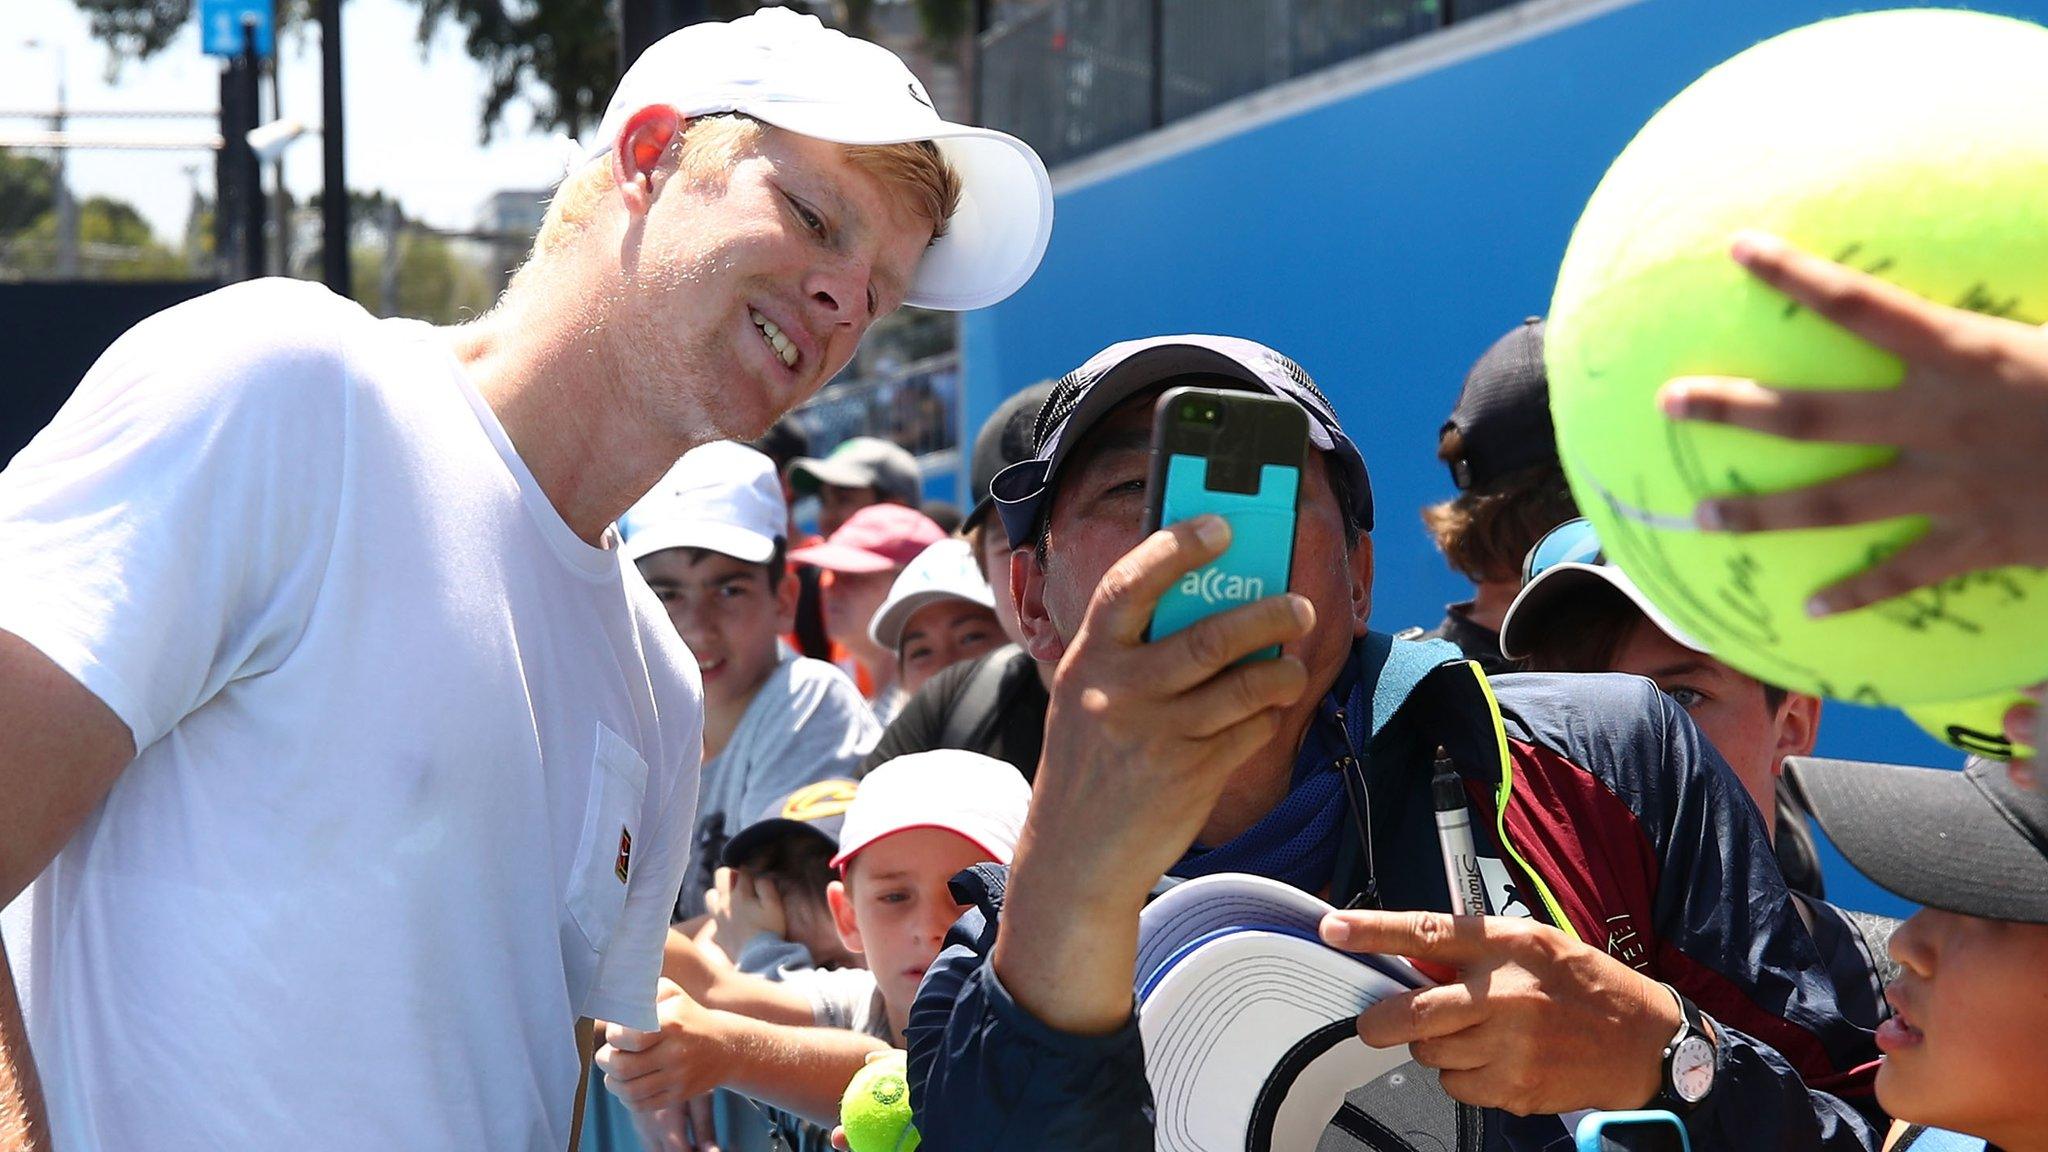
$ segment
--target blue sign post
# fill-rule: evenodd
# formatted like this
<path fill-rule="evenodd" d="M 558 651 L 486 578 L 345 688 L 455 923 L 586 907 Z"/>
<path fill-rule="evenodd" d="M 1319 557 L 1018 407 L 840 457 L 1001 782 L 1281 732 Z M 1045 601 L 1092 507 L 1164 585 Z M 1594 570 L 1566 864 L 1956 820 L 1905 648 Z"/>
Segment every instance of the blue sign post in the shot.
<path fill-rule="evenodd" d="M 271 0 L 200 0 L 200 15 L 203 51 L 208 55 L 230 57 L 239 56 L 244 48 L 244 23 L 254 20 L 255 51 L 259 57 L 270 58 L 274 51 L 274 35 Z"/>

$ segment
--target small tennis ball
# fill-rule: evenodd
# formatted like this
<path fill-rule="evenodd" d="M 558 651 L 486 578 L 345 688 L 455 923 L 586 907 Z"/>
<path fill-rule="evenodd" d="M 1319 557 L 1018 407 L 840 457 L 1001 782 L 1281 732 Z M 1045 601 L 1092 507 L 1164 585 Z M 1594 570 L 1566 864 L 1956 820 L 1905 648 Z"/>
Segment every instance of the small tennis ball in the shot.
<path fill-rule="evenodd" d="M 907 1058 L 905 1052 L 897 1051 L 867 1063 L 850 1081 L 841 1103 L 841 1122 L 852 1152 L 912 1152 L 920 1146 L 920 1136 L 911 1123 L 912 1114 L 907 1081 Z"/>
<path fill-rule="evenodd" d="M 2004 734 L 2004 716 L 2013 706 L 2033 703 L 2024 693 L 2015 690 L 1967 701 L 1911 706 L 1902 709 L 1906 716 L 1928 734 L 1952 747 L 1990 759 L 2009 760 L 2016 758 L 2033 759 L 2036 750 L 2026 745 L 2014 745 Z"/>
<path fill-rule="evenodd" d="M 1691 520 L 1701 499 L 1794 489 L 1889 462 L 1890 448 L 1786 441 L 1746 431 L 1664 419 L 1652 398 L 1677 376 L 1739 376 L 1791 388 L 1874 390 L 1896 387 L 1902 364 L 1762 285 L 1727 256 L 1733 235 L 1757 228 L 1941 302 L 2032 323 L 2048 320 L 2048 37 L 2048 29 L 2017 20 L 1957 10 L 1900 10 L 1850 16 L 1803 27 L 1759 44 L 1710 71 L 1663 107 L 1615 161 L 1590 200 L 1566 250 L 1549 316 L 1546 356 L 1556 436 L 1573 493 L 1611 555 L 1665 614 L 1727 662 L 1771 684 L 1876 705 L 1967 699 L 2048 677 L 2048 571 L 2014 568 L 1978 572 L 1856 611 L 1813 620 L 1803 607 L 1815 591 L 1868 567 L 1925 534 L 1922 516 L 1825 530 L 1730 534 L 1696 531 Z M 1987 442 L 2008 433 L 1986 426 Z"/>

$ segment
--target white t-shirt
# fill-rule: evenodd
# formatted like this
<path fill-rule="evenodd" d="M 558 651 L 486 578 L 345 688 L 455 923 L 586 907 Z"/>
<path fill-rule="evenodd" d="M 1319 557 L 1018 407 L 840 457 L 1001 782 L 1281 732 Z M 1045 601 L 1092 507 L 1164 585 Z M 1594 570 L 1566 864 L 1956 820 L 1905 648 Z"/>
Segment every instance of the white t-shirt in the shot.
<path fill-rule="evenodd" d="M 28 1025 L 59 1149 L 215 1152 L 224 1148 L 552 1150 L 566 1146 L 578 1070 L 572 1021 L 589 1015 L 650 1029 L 663 940 L 685 861 L 701 742 L 701 691 L 694 663 L 631 564 L 577 539 L 550 504 L 436 331 L 413 321 L 379 321 L 315 285 L 269 280 L 226 289 L 147 319 L 109 348 L 52 423 L 0 475 L 0 627 L 26 639 L 88 687 L 129 725 L 140 753 L 31 889 Z"/>

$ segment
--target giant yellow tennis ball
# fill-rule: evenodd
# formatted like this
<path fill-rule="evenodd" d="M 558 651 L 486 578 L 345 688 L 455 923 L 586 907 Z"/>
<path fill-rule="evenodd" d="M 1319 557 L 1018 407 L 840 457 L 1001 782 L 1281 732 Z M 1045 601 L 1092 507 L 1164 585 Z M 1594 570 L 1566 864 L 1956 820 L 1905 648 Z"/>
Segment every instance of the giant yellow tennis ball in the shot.
<path fill-rule="evenodd" d="M 1734 535 L 1695 531 L 1691 518 L 1701 498 L 1791 489 L 1887 462 L 1889 449 L 1791 442 L 1738 430 L 1664 420 L 1653 397 L 1669 378 L 1694 375 L 1742 376 L 1793 388 L 1882 389 L 1898 384 L 1901 363 L 1770 291 L 1728 258 L 1729 239 L 1741 229 L 1759 228 L 1940 301 L 2036 323 L 2048 319 L 2048 29 L 2012 19 L 1952 10 L 1900 10 L 1843 17 L 1782 34 L 1734 57 L 1683 90 L 1642 129 L 1601 180 L 1568 244 L 1549 318 L 1546 351 L 1555 428 L 1572 491 L 1612 557 L 1672 620 L 1731 664 L 1777 686 L 1874 704 L 1964 699 L 2048 678 L 2048 573 L 2020 568 L 1979 573 L 1833 618 L 1810 619 L 1802 607 L 1814 592 L 1919 538 L 1927 526 L 1918 516 L 1838 529 Z"/>
<path fill-rule="evenodd" d="M 907 1082 L 906 1053 L 896 1051 L 869 1062 L 853 1076 L 842 1099 L 841 1122 L 852 1152 L 912 1152 L 920 1146 L 920 1136 L 911 1123 L 912 1114 Z"/>
<path fill-rule="evenodd" d="M 1902 709 L 1906 716 L 1928 734 L 1954 748 L 1991 759 L 2010 760 L 2016 757 L 2031 759 L 2037 754 L 2031 746 L 2014 744 L 2004 735 L 2004 716 L 2012 707 L 2033 702 L 2019 691 L 2015 690 L 1962 702 L 1908 706 Z"/>

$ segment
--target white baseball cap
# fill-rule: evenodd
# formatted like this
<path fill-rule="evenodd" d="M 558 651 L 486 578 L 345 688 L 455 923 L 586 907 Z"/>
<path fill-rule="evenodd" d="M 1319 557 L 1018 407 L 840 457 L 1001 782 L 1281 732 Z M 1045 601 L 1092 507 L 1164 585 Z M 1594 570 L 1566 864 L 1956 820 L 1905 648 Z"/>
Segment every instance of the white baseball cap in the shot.
<path fill-rule="evenodd" d="M 668 105 L 685 117 L 737 112 L 801 135 L 848 145 L 879 145 L 931 140 L 960 175 L 963 195 L 946 231 L 924 254 L 905 302 L 925 308 L 961 311 L 984 307 L 1004 299 L 1029 279 L 1045 250 L 1052 225 L 1053 199 L 1047 170 L 1031 146 L 1003 132 L 944 121 L 911 71 L 889 50 L 825 27 L 815 16 L 769 7 L 728 23 L 697 23 L 671 33 L 648 47 L 624 74 L 606 110 L 591 156 L 608 151 L 631 117 L 645 107 Z"/>
<path fill-rule="evenodd" d="M 929 545 L 899 574 L 882 606 L 871 620 L 870 635 L 875 642 L 891 652 L 897 650 L 905 627 L 918 610 L 938 600 L 958 599 L 994 610 L 994 595 L 981 570 L 970 544 L 964 539 L 949 537 Z"/>
<path fill-rule="evenodd" d="M 663 550 L 686 547 L 708 549 L 748 563 L 764 563 L 772 557 L 776 542 L 787 534 L 787 508 L 774 464 L 768 457 L 742 444 L 718 440 L 687 452 L 619 521 L 623 554 L 634 561 Z"/>
<path fill-rule="evenodd" d="M 839 850 L 830 864 L 838 869 L 861 850 L 890 835 L 918 828 L 938 828 L 957 834 L 979 846 L 997 863 L 1010 864 L 1029 806 L 1030 787 L 1014 766 L 988 756 L 959 749 L 942 749 L 901 756 L 883 763 L 862 779 L 839 833 Z"/>

